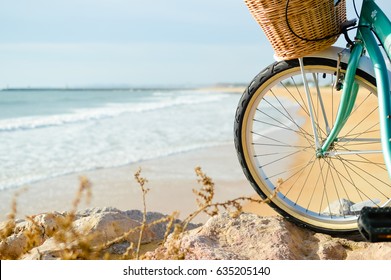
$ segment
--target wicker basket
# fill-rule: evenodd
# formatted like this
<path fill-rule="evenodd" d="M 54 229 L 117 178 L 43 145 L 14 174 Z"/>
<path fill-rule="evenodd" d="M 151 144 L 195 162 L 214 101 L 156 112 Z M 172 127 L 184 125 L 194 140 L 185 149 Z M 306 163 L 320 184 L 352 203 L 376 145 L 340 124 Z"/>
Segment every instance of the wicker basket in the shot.
<path fill-rule="evenodd" d="M 338 38 L 341 24 L 346 21 L 346 2 L 343 0 L 336 6 L 334 6 L 334 0 L 290 0 L 287 7 L 287 0 L 244 0 L 253 16 L 260 25 L 271 43 L 277 57 L 281 59 L 292 59 L 301 57 L 324 49 L 332 45 Z"/>

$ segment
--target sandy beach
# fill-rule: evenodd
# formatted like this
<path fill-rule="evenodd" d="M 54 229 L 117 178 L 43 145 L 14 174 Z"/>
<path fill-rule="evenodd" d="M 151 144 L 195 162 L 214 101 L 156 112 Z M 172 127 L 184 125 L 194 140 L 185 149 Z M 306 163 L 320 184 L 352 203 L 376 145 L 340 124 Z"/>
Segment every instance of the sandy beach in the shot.
<path fill-rule="evenodd" d="M 169 214 L 175 211 L 180 211 L 180 218 L 184 218 L 198 208 L 192 190 L 200 188 L 194 170 L 195 166 L 201 166 L 203 171 L 214 180 L 216 189 L 215 202 L 221 202 L 243 196 L 255 196 L 254 191 L 244 176 L 236 156 L 233 143 L 217 147 L 213 147 L 150 160 L 116 168 L 102 169 L 63 176 L 40 182 L 26 186 L 27 190 L 20 195 L 17 200 L 17 217 L 51 211 L 64 211 L 70 209 L 79 185 L 79 176 L 85 176 L 92 182 L 92 198 L 89 204 L 82 202 L 79 209 L 94 207 L 115 207 L 121 210 L 142 209 L 142 197 L 140 188 L 134 179 L 134 173 L 141 167 L 143 176 L 149 180 L 147 186 L 150 190 L 147 195 L 147 205 L 148 211 L 156 211 Z M 0 214 L 2 221 L 9 212 L 12 199 L 16 190 L 2 191 L 2 201 L 8 202 L 0 204 Z M 266 215 L 274 212 L 267 205 L 246 207 L 246 211 L 255 211 Z M 207 219 L 207 215 L 201 215 L 194 221 L 203 222 Z"/>

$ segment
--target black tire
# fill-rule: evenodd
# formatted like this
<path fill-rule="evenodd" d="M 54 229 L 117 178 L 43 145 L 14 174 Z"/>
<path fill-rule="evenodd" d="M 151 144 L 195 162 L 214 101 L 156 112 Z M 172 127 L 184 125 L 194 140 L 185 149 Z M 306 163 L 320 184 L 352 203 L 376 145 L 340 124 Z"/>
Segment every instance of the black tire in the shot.
<path fill-rule="evenodd" d="M 261 198 L 271 198 L 270 206 L 283 216 L 298 225 L 316 231 L 336 235 L 356 234 L 359 202 L 381 206 L 391 197 L 391 189 L 387 171 L 384 166 L 382 155 L 350 154 L 358 148 L 363 151 L 381 150 L 380 143 L 374 141 L 379 135 L 378 126 L 373 121 L 377 112 L 376 78 L 358 69 L 355 80 L 361 85 L 355 108 L 341 133 L 338 141 L 333 146 L 329 156 L 316 158 L 312 131 L 306 129 L 309 117 L 301 82 L 299 60 L 274 62 L 260 72 L 249 85 L 241 97 L 236 112 L 234 128 L 235 145 L 240 163 L 246 177 Z M 304 61 L 304 67 L 309 73 L 309 83 L 313 84 L 311 88 L 311 102 L 317 117 L 316 127 L 320 140 L 324 140 L 328 131 L 328 121 L 331 126 L 337 110 L 340 93 L 331 88 L 335 78 L 337 61 L 332 59 L 306 57 Z M 321 105 L 326 103 L 330 103 L 328 110 L 325 114 Z M 368 167 L 375 169 L 376 175 L 369 171 Z M 295 167 L 296 160 L 300 167 Z M 357 117 L 361 121 L 357 125 Z M 343 70 L 347 65 L 342 65 Z"/>

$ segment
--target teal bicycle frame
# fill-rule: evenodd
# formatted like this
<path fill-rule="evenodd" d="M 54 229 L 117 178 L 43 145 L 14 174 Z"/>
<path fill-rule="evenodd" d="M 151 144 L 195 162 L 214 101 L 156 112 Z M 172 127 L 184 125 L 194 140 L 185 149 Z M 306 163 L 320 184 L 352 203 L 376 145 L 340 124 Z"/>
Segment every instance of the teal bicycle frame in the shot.
<path fill-rule="evenodd" d="M 322 157 L 326 155 L 333 143 L 338 141 L 338 135 L 342 129 L 353 109 L 359 87 L 354 80 L 359 61 L 366 48 L 373 65 L 376 79 L 378 100 L 379 104 L 380 127 L 382 150 L 388 172 L 391 178 L 391 100 L 390 83 L 386 63 L 375 36 L 383 46 L 389 60 L 391 56 L 391 22 L 380 8 L 376 4 L 374 0 L 363 0 L 362 8 L 358 26 L 358 30 L 348 63 L 343 84 L 343 91 L 341 101 L 336 118 L 335 124 L 326 140 L 318 150 L 317 156 Z"/>

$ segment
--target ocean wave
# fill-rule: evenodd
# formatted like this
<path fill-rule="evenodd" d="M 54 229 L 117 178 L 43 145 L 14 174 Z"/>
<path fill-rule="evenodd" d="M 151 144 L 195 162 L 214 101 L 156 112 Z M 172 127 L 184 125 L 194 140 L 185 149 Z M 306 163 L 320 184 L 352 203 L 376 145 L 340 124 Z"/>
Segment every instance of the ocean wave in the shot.
<path fill-rule="evenodd" d="M 24 117 L 0 120 L 0 132 L 9 132 L 21 130 L 27 130 L 78 123 L 93 121 L 117 117 L 123 114 L 130 113 L 139 113 L 170 108 L 171 107 L 185 105 L 195 105 L 203 103 L 216 102 L 226 97 L 223 95 L 211 95 L 207 96 L 195 95 L 181 95 L 170 99 L 161 100 L 154 102 L 128 103 L 107 103 L 104 107 L 96 108 L 89 108 L 77 109 L 72 112 L 73 113 L 43 116 Z"/>

